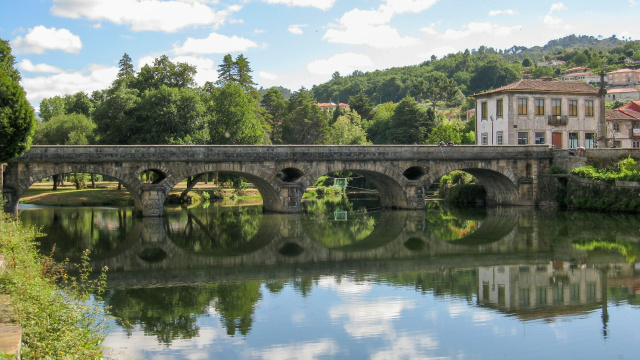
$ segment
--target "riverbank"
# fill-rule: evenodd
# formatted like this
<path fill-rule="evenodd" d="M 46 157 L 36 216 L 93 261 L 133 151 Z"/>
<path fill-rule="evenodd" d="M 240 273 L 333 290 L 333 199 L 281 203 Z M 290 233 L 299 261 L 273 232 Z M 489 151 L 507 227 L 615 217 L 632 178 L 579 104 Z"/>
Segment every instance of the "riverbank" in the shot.
<path fill-rule="evenodd" d="M 96 188 L 89 188 L 78 190 L 77 191 L 73 183 L 68 182 L 63 186 L 58 186 L 57 190 L 52 190 L 52 182 L 39 182 L 32 185 L 20 199 L 20 203 L 42 206 L 67 206 L 71 207 L 84 206 L 133 206 L 134 202 L 128 191 L 124 188 L 118 190 L 117 182 L 96 182 Z M 231 199 L 233 195 L 234 189 L 220 189 L 211 184 L 198 184 L 189 194 L 196 194 L 205 191 L 218 194 L 221 199 Z M 257 203 L 261 203 L 260 195 L 257 189 L 245 189 L 243 195 L 238 198 L 244 202 L 253 204 Z M 186 182 L 178 184 L 170 193 L 169 196 L 179 196 L 182 191 L 186 188 Z M 198 203 L 203 201 L 202 196 L 198 195 Z"/>

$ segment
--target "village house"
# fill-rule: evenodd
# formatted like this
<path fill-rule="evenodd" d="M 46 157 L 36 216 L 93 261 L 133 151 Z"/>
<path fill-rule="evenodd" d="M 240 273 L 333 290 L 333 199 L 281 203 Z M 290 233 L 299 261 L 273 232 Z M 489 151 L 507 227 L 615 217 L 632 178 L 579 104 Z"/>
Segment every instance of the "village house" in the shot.
<path fill-rule="evenodd" d="M 512 145 L 549 144 L 557 148 L 596 147 L 599 126 L 604 127 L 604 118 L 600 124 L 601 117 L 600 112 L 602 99 L 599 95 L 599 89 L 583 82 L 569 81 L 557 81 L 547 77 L 540 79 L 524 79 L 499 88 L 474 95 L 476 99 L 476 145 Z"/>
<path fill-rule="evenodd" d="M 344 103 L 334 104 L 336 103 L 317 103 L 317 106 L 323 110 L 328 112 L 332 112 L 339 108 L 343 110 L 345 110 L 349 108 L 348 104 Z"/>
<path fill-rule="evenodd" d="M 610 147 L 627 148 L 640 148 L 640 100 L 636 100 L 628 103 L 614 110 L 610 109 L 606 109 L 607 136 L 610 142 L 606 145 Z"/>
<path fill-rule="evenodd" d="M 540 61 L 536 62 L 536 65 L 540 67 L 557 66 L 565 65 L 566 63 L 565 61 L 553 59 L 552 60 L 544 61 Z"/>
<path fill-rule="evenodd" d="M 607 72 L 606 76 L 607 86 L 619 86 L 640 85 L 640 70 L 626 69 L 619 69 L 611 72 Z"/>
<path fill-rule="evenodd" d="M 606 102 L 610 102 L 618 100 L 625 102 L 626 101 L 636 100 L 636 99 L 640 98 L 640 89 L 633 87 L 614 87 L 607 90 L 606 98 Z"/>

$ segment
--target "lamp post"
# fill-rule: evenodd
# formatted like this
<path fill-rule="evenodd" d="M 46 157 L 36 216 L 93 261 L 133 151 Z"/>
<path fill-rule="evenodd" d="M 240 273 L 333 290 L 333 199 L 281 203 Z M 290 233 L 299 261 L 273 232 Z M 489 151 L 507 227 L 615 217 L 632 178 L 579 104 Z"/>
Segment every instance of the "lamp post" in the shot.
<path fill-rule="evenodd" d="M 494 122 L 493 124 L 494 119 L 493 116 L 490 116 L 491 126 L 491 135 L 492 133 L 491 140 L 491 145 L 495 145 L 494 140 Z"/>

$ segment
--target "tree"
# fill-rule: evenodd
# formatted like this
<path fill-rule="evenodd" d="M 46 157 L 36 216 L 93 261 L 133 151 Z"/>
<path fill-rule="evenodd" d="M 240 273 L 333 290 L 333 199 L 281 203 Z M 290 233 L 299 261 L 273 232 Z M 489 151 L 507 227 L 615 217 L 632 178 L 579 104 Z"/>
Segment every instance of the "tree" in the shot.
<path fill-rule="evenodd" d="M 71 114 L 73 113 L 82 114 L 88 117 L 90 117 L 93 110 L 93 104 L 86 93 L 82 92 L 78 92 L 72 95 L 65 95 L 64 99 L 65 103 L 64 109 L 66 114 Z"/>
<path fill-rule="evenodd" d="M 454 103 L 459 106 L 461 104 L 460 99 L 465 97 L 461 93 L 455 81 L 448 79 L 444 73 L 436 71 L 430 73 L 423 78 L 419 80 L 414 88 L 414 92 L 418 95 L 416 97 L 418 100 L 425 99 L 430 101 L 434 113 L 438 102 L 446 101 L 448 103 Z"/>
<path fill-rule="evenodd" d="M 211 142 L 215 144 L 262 144 L 267 142 L 267 137 L 263 127 L 262 120 L 260 116 L 260 107 L 257 100 L 251 95 L 244 92 L 243 88 L 240 84 L 233 82 L 227 82 L 215 96 L 213 106 L 213 119 L 210 124 L 209 130 L 210 134 Z"/>
<path fill-rule="evenodd" d="M 136 110 L 140 101 L 138 90 L 125 88 L 115 88 L 108 91 L 103 102 L 98 105 L 93 114 L 93 118 L 97 125 L 97 132 L 100 144 L 132 144 L 132 141 L 142 129 L 138 126 L 136 118 Z"/>
<path fill-rule="evenodd" d="M 15 60 L 11 53 L 11 49 L 7 41 L 0 39 L 0 158 L 0 189 L 2 189 L 3 183 L 2 179 L 3 167 L 3 162 L 18 156 L 30 148 L 36 122 L 34 111 L 26 99 L 26 95 L 19 83 L 20 75 L 18 71 L 14 68 Z"/>
<path fill-rule="evenodd" d="M 474 93 L 496 88 L 516 81 L 521 78 L 520 72 L 513 68 L 513 65 L 508 63 L 501 59 L 496 57 L 492 57 L 477 68 L 475 73 L 470 80 L 469 90 Z"/>
<path fill-rule="evenodd" d="M 398 144 L 423 144 L 435 120 L 435 112 L 430 108 L 427 110 L 421 109 L 413 97 L 407 96 L 397 106 L 391 120 L 391 127 L 388 139 L 391 143 Z"/>
<path fill-rule="evenodd" d="M 119 70 L 117 75 L 117 79 L 131 79 L 135 77 L 135 71 L 132 63 L 132 59 L 130 57 L 127 53 L 125 53 L 122 58 L 119 62 Z"/>
<path fill-rule="evenodd" d="M 163 85 L 173 88 L 189 88 L 195 85 L 194 75 L 196 74 L 196 67 L 185 63 L 173 63 L 165 54 L 160 57 L 155 59 L 152 66 L 146 65 L 140 70 L 137 77 L 132 83 L 132 87 L 137 89 L 142 93 L 146 90 L 158 89 Z"/>
<path fill-rule="evenodd" d="M 373 116 L 373 111 L 374 105 L 372 101 L 361 91 L 357 95 L 349 97 L 349 108 L 356 112 L 360 115 L 362 119 L 370 120 Z"/>
<path fill-rule="evenodd" d="M 287 144 L 321 144 L 325 143 L 329 128 L 327 114 L 318 107 L 310 92 L 302 87 L 298 92 L 294 93 L 289 100 L 288 113 L 283 120 L 283 142 Z"/>
<path fill-rule="evenodd" d="M 228 54 L 223 57 L 223 61 L 218 67 L 218 79 L 215 84 L 221 86 L 229 82 L 235 81 L 235 63 L 231 54 Z"/>
<path fill-rule="evenodd" d="M 391 128 L 391 120 L 396 107 L 395 103 L 389 102 L 378 105 L 375 110 L 375 114 L 371 121 L 364 121 L 364 127 L 368 135 L 368 140 L 374 144 L 386 144 L 390 142 L 388 139 L 389 132 Z"/>
<path fill-rule="evenodd" d="M 51 98 L 43 98 L 41 102 L 39 107 L 40 113 L 39 112 L 40 119 L 44 122 L 49 121 L 52 117 L 65 114 L 65 99 L 57 95 Z"/>
<path fill-rule="evenodd" d="M 533 63 L 531 59 L 527 57 L 528 58 L 525 58 L 522 62 L 522 66 L 525 67 L 530 67 L 534 64 Z"/>
<path fill-rule="evenodd" d="M 94 131 L 96 128 L 96 124 L 83 114 L 74 113 L 55 116 L 48 121 L 38 124 L 34 136 L 34 142 L 43 145 L 87 145 L 95 142 L 95 136 Z"/>
<path fill-rule="evenodd" d="M 331 126 L 329 131 L 328 140 L 328 144 L 345 145 L 368 144 L 366 131 L 362 127 L 362 123 L 361 118 L 356 111 L 347 110 L 343 115 L 339 116 Z"/>
<path fill-rule="evenodd" d="M 282 142 L 282 122 L 287 110 L 287 103 L 281 92 L 276 88 L 272 87 L 264 94 L 261 100 L 261 104 L 266 111 L 267 112 L 266 117 L 271 130 L 270 138 L 272 143 L 277 144 Z"/>

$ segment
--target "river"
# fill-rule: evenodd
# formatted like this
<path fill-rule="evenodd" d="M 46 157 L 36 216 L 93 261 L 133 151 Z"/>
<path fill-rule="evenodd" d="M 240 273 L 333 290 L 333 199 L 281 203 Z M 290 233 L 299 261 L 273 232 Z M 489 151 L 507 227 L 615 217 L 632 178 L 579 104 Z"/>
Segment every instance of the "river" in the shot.
<path fill-rule="evenodd" d="M 260 206 L 219 206 L 213 203 L 190 210 L 166 207 L 164 218 L 133 218 L 131 208 L 83 207 L 22 208 L 20 215 L 25 224 L 42 227 L 41 251 L 47 255 L 55 247 L 54 258 L 76 261 L 84 249 L 90 249 L 93 268 L 108 267 L 108 289 L 102 301 L 116 318 L 104 342 L 107 359 L 545 359 L 634 359 L 640 354 L 640 242 L 640 218 L 636 215 L 548 211 L 517 207 L 459 210 L 445 208 L 439 203 L 429 203 L 427 211 L 379 211 L 374 203 L 339 199 L 307 202 L 303 215 L 263 214 Z"/>

